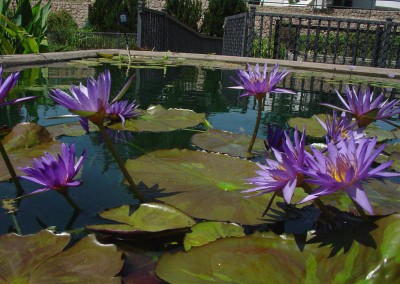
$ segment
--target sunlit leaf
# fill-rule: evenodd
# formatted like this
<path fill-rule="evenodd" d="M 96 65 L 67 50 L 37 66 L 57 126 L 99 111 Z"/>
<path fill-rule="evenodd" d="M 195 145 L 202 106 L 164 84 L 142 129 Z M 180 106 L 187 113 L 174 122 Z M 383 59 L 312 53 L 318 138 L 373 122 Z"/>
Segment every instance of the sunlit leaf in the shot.
<path fill-rule="evenodd" d="M 53 137 L 56 137 L 64 135 L 67 136 L 81 136 L 86 134 L 85 130 L 82 127 L 79 122 L 74 122 L 70 123 L 67 123 L 49 126 L 45 127 Z M 91 123 L 89 123 L 89 131 L 91 132 L 98 131 L 98 127 Z"/>
<path fill-rule="evenodd" d="M 32 235 L 21 236 L 14 234 L 9 234 L 0 236 L 0 283 L 113 283 L 120 283 L 120 278 L 115 276 L 121 270 L 123 262 L 121 258 L 121 254 L 114 245 L 103 245 L 96 241 L 94 235 L 90 235 L 81 240 L 72 247 L 64 251 L 70 240 L 70 235 L 65 233 L 57 235 L 49 231 L 44 230 Z"/>
<path fill-rule="evenodd" d="M 267 194 L 255 197 L 246 198 L 242 190 L 254 187 L 247 183 L 246 179 L 256 176 L 256 170 L 260 169 L 255 163 L 237 158 L 233 158 L 225 155 L 195 151 L 174 149 L 172 150 L 160 150 L 146 154 L 136 159 L 127 161 L 126 166 L 130 174 L 137 182 L 142 181 L 149 187 L 156 185 L 170 195 L 159 199 L 178 208 L 193 217 L 217 221 L 226 221 L 244 224 L 256 224 L 265 223 L 261 216 L 272 194 Z M 299 200 L 295 196 L 294 200 Z"/>
<path fill-rule="evenodd" d="M 377 137 L 378 142 L 379 141 L 383 141 L 388 140 L 396 138 L 395 137 L 394 133 L 390 131 L 382 129 L 377 126 L 373 124 L 371 124 L 363 131 L 370 137 Z"/>
<path fill-rule="evenodd" d="M 248 237 L 219 239 L 207 245 L 192 249 L 188 252 L 166 253 L 159 260 L 156 270 L 158 276 L 169 283 L 202 283 L 206 282 L 219 283 L 351 283 L 396 283 L 400 274 L 400 215 L 394 215 L 379 220 L 372 224 L 365 222 L 353 227 L 349 226 L 330 233 L 326 238 L 321 237 L 316 243 L 306 245 L 303 251 L 300 251 L 294 238 L 286 235 L 278 236 L 270 232 Z"/>
<path fill-rule="evenodd" d="M 201 148 L 209 151 L 227 154 L 232 156 L 248 157 L 247 151 L 251 138 L 250 136 L 242 134 L 237 134 L 220 130 L 210 129 L 209 131 L 193 135 L 192 139 L 192 143 Z M 253 155 L 264 155 L 265 147 L 261 139 L 256 139 L 252 152 Z"/>
<path fill-rule="evenodd" d="M 142 115 L 135 119 L 130 119 L 126 121 L 125 126 L 123 126 L 119 123 L 109 126 L 109 127 L 113 129 L 134 131 L 135 132 L 143 131 L 154 132 L 158 132 L 173 131 L 179 129 L 192 127 L 202 123 L 205 118 L 205 113 L 197 113 L 191 110 L 183 109 L 164 109 L 162 106 L 158 105 L 156 106 L 150 106 L 147 110 L 142 112 Z"/>
<path fill-rule="evenodd" d="M 61 143 L 54 140 L 47 130 L 43 127 L 33 123 L 22 123 L 16 125 L 10 133 L 3 139 L 3 143 L 13 166 L 16 171 L 17 175 L 21 175 L 23 173 L 17 169 L 20 167 L 30 166 L 33 158 L 37 158 L 41 156 L 46 152 L 53 154 L 60 152 L 61 147 Z M 8 180 L 11 177 L 2 158 L 0 158 L 0 181 Z"/>
<path fill-rule="evenodd" d="M 100 213 L 100 217 L 120 223 L 118 224 L 105 224 L 88 226 L 87 228 L 96 231 L 111 234 L 121 234 L 147 232 L 157 232 L 176 229 L 187 228 L 195 224 L 194 220 L 181 211 L 169 205 L 160 203 L 145 203 L 140 205 L 140 206 L 134 213 L 130 214 L 130 209 L 128 205 L 123 206 L 105 211 Z"/>
<path fill-rule="evenodd" d="M 298 130 L 302 132 L 304 125 L 306 128 L 306 132 L 308 136 L 317 137 L 317 138 L 322 137 L 327 134 L 325 130 L 317 120 L 316 118 L 312 117 L 308 118 L 296 117 L 294 118 L 290 118 L 288 121 L 288 125 L 293 128 L 297 127 Z M 323 121 L 325 121 L 327 115 L 323 114 L 318 114 L 317 116 Z"/>
<path fill-rule="evenodd" d="M 234 223 L 215 222 L 209 221 L 205 221 L 207 222 L 202 222 L 195 225 L 191 228 L 192 233 L 187 233 L 184 239 L 184 247 L 185 251 L 189 250 L 193 247 L 203 246 L 220 238 L 233 237 L 241 237 L 245 236 L 244 228 L 239 225 Z"/>

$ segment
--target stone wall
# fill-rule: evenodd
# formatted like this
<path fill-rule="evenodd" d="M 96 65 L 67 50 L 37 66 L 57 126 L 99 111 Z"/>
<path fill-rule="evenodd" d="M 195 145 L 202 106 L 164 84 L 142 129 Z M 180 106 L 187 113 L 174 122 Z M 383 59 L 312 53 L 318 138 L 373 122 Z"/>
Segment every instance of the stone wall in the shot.
<path fill-rule="evenodd" d="M 146 0 L 146 7 L 152 9 L 161 11 L 165 6 L 165 0 Z M 203 6 L 203 10 L 205 10 L 208 6 L 208 0 L 201 0 Z"/>

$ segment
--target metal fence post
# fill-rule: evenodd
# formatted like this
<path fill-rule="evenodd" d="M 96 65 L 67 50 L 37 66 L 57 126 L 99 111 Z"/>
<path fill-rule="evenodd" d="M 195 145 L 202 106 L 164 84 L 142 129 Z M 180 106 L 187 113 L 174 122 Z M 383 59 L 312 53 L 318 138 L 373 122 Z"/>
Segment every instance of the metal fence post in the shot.
<path fill-rule="evenodd" d="M 383 67 L 382 68 L 386 66 L 387 53 L 389 52 L 389 39 L 391 35 L 391 33 L 393 22 L 392 18 L 388 18 L 387 17 L 386 22 L 383 32 L 382 39 L 383 39 L 381 44 L 379 60 L 379 67 Z"/>
<path fill-rule="evenodd" d="M 141 19 L 142 7 L 142 1 L 140 0 L 138 1 L 137 18 L 137 36 L 136 45 L 137 47 L 141 47 L 142 35 L 142 23 Z"/>
<path fill-rule="evenodd" d="M 244 56 L 249 57 L 252 55 L 253 45 L 254 38 L 255 20 L 256 6 L 250 6 L 250 9 L 248 19 L 248 26 L 247 37 L 246 50 Z"/>

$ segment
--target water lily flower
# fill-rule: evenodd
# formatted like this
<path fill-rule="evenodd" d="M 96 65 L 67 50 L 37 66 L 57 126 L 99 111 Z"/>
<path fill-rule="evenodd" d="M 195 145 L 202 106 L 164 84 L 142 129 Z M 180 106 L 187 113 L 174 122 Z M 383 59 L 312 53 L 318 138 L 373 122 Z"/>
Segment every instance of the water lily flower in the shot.
<path fill-rule="evenodd" d="M 19 72 L 15 72 L 10 75 L 3 81 L 3 69 L 1 65 L 0 67 L 0 107 L 4 106 L 18 103 L 36 98 L 35 96 L 31 96 L 23 98 L 19 98 L 12 100 L 8 101 L 4 101 L 6 96 L 16 84 L 19 78 L 20 74 Z"/>
<path fill-rule="evenodd" d="M 118 101 L 111 104 L 109 105 L 106 110 L 106 115 L 109 120 L 113 122 L 116 122 L 121 121 L 122 125 L 126 124 L 125 123 L 125 120 L 131 118 L 139 116 L 140 114 L 137 110 L 138 106 L 135 101 L 134 101 L 130 103 L 127 101 Z"/>
<path fill-rule="evenodd" d="M 294 191 L 297 186 L 301 186 L 304 180 L 304 176 L 303 172 L 306 165 L 305 161 L 309 155 L 305 150 L 305 139 L 306 135 L 304 130 L 301 138 L 299 141 L 299 134 L 296 128 L 294 135 L 294 139 L 295 143 L 293 144 L 287 132 L 285 132 L 285 140 L 283 146 L 283 152 L 279 152 L 276 148 L 272 148 L 276 160 L 266 159 L 266 165 L 257 165 L 263 170 L 257 171 L 258 176 L 253 178 L 248 179 L 249 183 L 253 184 L 257 187 L 242 192 L 249 193 L 255 192 L 259 195 L 275 191 L 276 192 L 281 191 L 285 202 L 289 204 L 293 195 Z"/>
<path fill-rule="evenodd" d="M 45 153 L 40 159 L 33 159 L 32 167 L 21 167 L 20 170 L 27 174 L 26 176 L 21 176 L 21 178 L 34 182 L 43 186 L 42 188 L 34 191 L 29 194 L 35 194 L 51 190 L 55 190 L 64 193 L 70 187 L 75 187 L 80 185 L 82 182 L 74 179 L 81 169 L 86 153 L 85 149 L 76 163 L 75 162 L 75 145 L 67 146 L 69 145 L 62 143 L 62 152 L 55 157 L 49 153 Z"/>
<path fill-rule="evenodd" d="M 364 127 L 375 121 L 384 119 L 389 118 L 395 115 L 400 114 L 400 106 L 399 104 L 400 100 L 395 100 L 389 101 L 388 99 L 384 101 L 384 94 L 379 95 L 374 101 L 373 94 L 368 87 L 363 93 L 361 89 L 357 95 L 355 88 L 350 88 L 349 85 L 346 89 L 347 101 L 336 91 L 337 95 L 344 105 L 345 109 L 329 104 L 322 103 L 322 105 L 351 114 L 356 118 L 359 127 Z"/>
<path fill-rule="evenodd" d="M 286 77 L 290 72 L 284 69 L 278 73 L 279 66 L 280 65 L 276 64 L 268 75 L 268 67 L 266 63 L 261 74 L 260 69 L 258 63 L 255 67 L 253 72 L 251 65 L 247 64 L 248 73 L 244 70 L 238 70 L 237 76 L 238 74 L 239 79 L 232 77 L 230 78 L 239 86 L 231 87 L 229 88 L 242 89 L 246 91 L 239 97 L 251 96 L 255 96 L 260 99 L 270 92 L 281 93 L 294 93 L 293 91 L 285 89 L 279 88 L 276 86 L 282 79 Z"/>
<path fill-rule="evenodd" d="M 335 143 L 339 142 L 342 139 L 348 139 L 351 132 L 356 140 L 361 138 L 365 136 L 363 132 L 362 133 L 363 128 L 357 128 L 357 122 L 353 122 L 352 119 L 346 116 L 345 112 L 341 112 L 343 113 L 338 118 L 336 110 L 332 110 L 334 111 L 331 119 L 329 115 L 326 115 L 326 119 L 324 123 L 318 116 L 314 116 L 321 125 L 327 132 L 327 143 L 330 139 Z"/>
<path fill-rule="evenodd" d="M 391 165 L 393 161 L 386 162 L 375 168 L 370 167 L 377 156 L 381 153 L 385 146 L 384 144 L 375 149 L 377 139 L 364 138 L 360 139 L 356 142 L 352 132 L 347 140 L 342 139 L 336 144 L 331 141 L 327 144 L 328 154 L 326 155 L 312 147 L 313 159 L 307 159 L 308 167 L 306 171 L 307 178 L 305 181 L 320 186 L 298 203 L 306 202 L 321 196 L 327 195 L 342 190 L 346 192 L 355 203 L 371 214 L 373 214 L 373 210 L 363 187 L 362 181 L 372 178 L 383 178 L 400 176 L 400 173 L 386 172 L 383 171 Z"/>
<path fill-rule="evenodd" d="M 282 147 L 285 140 L 285 136 L 283 128 L 279 125 L 275 124 L 271 125 L 269 122 L 267 125 L 267 139 L 263 141 L 266 148 L 268 151 L 272 148 L 274 148 L 280 152 L 284 151 L 283 150 L 283 147 Z"/>

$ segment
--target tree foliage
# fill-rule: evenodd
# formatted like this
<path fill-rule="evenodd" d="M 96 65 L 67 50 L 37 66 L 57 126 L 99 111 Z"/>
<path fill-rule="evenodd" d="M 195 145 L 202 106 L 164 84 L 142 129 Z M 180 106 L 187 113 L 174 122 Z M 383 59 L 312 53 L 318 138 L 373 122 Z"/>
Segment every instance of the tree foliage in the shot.
<path fill-rule="evenodd" d="M 242 13 L 247 12 L 247 8 L 246 4 L 244 0 L 210 0 L 209 5 L 204 15 L 204 19 L 202 27 L 202 32 L 210 36 L 216 36 L 223 37 L 223 26 L 225 17 Z"/>
<path fill-rule="evenodd" d="M 166 4 L 165 7 L 168 14 L 192 28 L 198 31 L 198 23 L 202 16 L 202 4 L 200 0 L 166 0 Z"/>
<path fill-rule="evenodd" d="M 115 0 L 111 1 L 107 0 L 96 0 L 93 4 L 89 6 L 89 23 L 96 31 L 103 32 L 136 32 L 137 14 L 137 6 L 138 0 Z M 117 14 L 121 12 L 126 12 L 128 15 L 128 27 L 124 30 L 125 27 L 118 26 L 117 18 Z"/>

